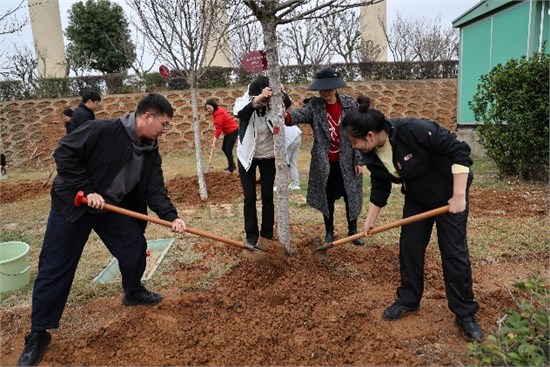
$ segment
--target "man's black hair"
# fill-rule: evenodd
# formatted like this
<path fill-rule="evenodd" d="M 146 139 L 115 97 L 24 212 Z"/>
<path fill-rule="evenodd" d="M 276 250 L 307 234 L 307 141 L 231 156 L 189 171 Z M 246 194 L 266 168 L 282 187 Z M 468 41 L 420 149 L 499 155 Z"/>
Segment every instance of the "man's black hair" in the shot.
<path fill-rule="evenodd" d="M 95 102 L 97 101 L 101 101 L 101 97 L 100 94 L 94 91 L 88 91 L 84 93 L 82 97 L 82 102 L 85 103 L 89 100 L 91 100 Z"/>
<path fill-rule="evenodd" d="M 146 112 L 149 112 L 161 115 L 165 114 L 172 119 L 174 112 L 173 108 L 168 100 L 163 96 L 159 94 L 155 93 L 150 93 L 141 100 L 138 105 L 136 111 L 136 115 L 142 115 Z"/>

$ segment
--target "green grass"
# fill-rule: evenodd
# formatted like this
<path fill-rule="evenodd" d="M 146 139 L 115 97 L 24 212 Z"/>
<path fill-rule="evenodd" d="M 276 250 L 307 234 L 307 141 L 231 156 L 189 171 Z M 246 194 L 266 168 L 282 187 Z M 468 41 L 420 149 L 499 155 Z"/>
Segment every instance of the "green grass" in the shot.
<path fill-rule="evenodd" d="M 547 252 L 549 221 L 533 217 L 513 217 L 485 216 L 479 218 L 471 217 L 469 221 L 468 236 L 473 261 L 497 261 L 509 257 L 526 257 Z M 206 240 L 191 234 L 178 235 L 159 225 L 149 224 L 145 236 L 150 239 L 165 238 L 175 238 L 176 240 L 150 283 L 154 290 L 176 283 L 171 274 L 177 269 L 191 269 L 199 264 L 203 274 L 192 281 L 179 285 L 181 290 L 209 288 L 240 261 L 239 255 L 225 253 L 224 262 L 215 256 L 205 261 L 205 253 L 197 249 L 196 245 Z M 31 283 L 22 289 L 0 294 L 0 308 L 24 307 L 29 305 L 32 288 L 32 281 L 36 275 L 38 260 L 50 205 L 49 194 L 39 198 L 1 205 L 0 241 L 19 240 L 28 243 L 31 247 L 29 258 L 31 269 Z M 121 295 L 121 284 L 98 284 L 90 282 L 109 262 L 111 256 L 96 234 L 92 234 L 81 258 L 68 302 L 83 302 L 94 297 L 109 295 Z M 178 209 L 184 216 L 187 225 L 229 238 L 239 240 L 243 239 L 242 199 L 238 198 L 231 202 L 230 216 L 217 215 L 210 204 L 193 208 L 179 205 Z M 500 179 L 495 165 L 488 158 L 475 158 L 475 178 L 472 190 L 481 189 L 513 190 L 520 186 L 535 186 L 540 184 L 518 182 L 512 179 Z M 308 237 L 325 236 L 322 214 L 309 207 L 303 199 L 290 201 L 290 225 L 306 229 Z M 195 176 L 196 168 L 194 153 L 164 155 L 163 168 L 167 182 L 176 175 Z M 377 221 L 378 226 L 401 218 L 403 199 L 399 186 L 394 186 L 388 204 L 382 211 Z M 45 180 L 49 172 L 49 166 L 41 169 L 17 168 L 10 169 L 9 178 L 10 183 L 26 180 Z M 367 241 L 367 246 L 398 244 L 400 230 L 396 228 L 372 236 Z M 309 168 L 309 146 L 303 146 L 299 158 L 301 193 L 305 197 L 307 190 L 307 172 Z M 347 236 L 347 226 L 343 199 L 336 202 L 335 230 L 339 238 Z M 364 210 L 359 220 L 360 229 L 366 216 L 369 200 L 370 179 L 366 170 L 364 181 Z M 357 271 L 353 263 L 341 265 L 337 270 L 344 276 L 357 276 Z M 213 158 L 215 167 L 224 167 L 225 159 L 221 152 L 216 151 Z M 215 242 L 215 251 L 224 251 L 229 245 Z M 435 232 L 430 246 L 437 246 Z M 291 242 L 296 241 L 295 234 L 291 233 Z"/>

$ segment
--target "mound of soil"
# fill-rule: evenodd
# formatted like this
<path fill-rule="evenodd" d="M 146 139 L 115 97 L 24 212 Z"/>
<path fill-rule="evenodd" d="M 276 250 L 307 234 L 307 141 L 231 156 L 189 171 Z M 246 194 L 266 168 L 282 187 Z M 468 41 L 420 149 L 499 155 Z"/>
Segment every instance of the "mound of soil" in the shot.
<path fill-rule="evenodd" d="M 330 250 L 328 260 L 319 261 L 307 247 L 311 240 L 302 238 L 298 243 L 298 250 L 286 261 L 254 262 L 249 254 L 206 242 L 198 245 L 198 250 L 208 253 L 202 261 L 173 271 L 175 286 L 161 290 L 166 299 L 160 304 L 150 307 L 122 307 L 120 297 L 95 299 L 84 305 L 67 307 L 60 329 L 52 330 L 53 340 L 41 365 L 133 366 L 174 365 L 368 365 L 465 365 L 468 360 L 466 345 L 447 306 L 437 250 L 429 250 L 426 265 L 426 287 L 420 310 L 401 320 L 393 322 L 384 321 L 381 316 L 383 309 L 393 301 L 399 280 L 398 249 L 394 244 L 370 248 L 342 248 Z M 483 328 L 488 331 L 513 303 L 512 296 L 502 286 L 535 270 L 544 271 L 545 265 L 541 259 L 533 259 L 527 262 L 474 267 L 474 285 L 481 308 L 478 317 Z M 2 365 L 13 365 L 21 350 L 30 310 L 2 312 Z M 213 256 L 230 259 L 240 255 L 243 261 L 222 278 L 211 290 L 182 291 L 182 286 L 200 277 Z"/>
<path fill-rule="evenodd" d="M 44 184 L 44 181 L 30 180 L 22 181 L 15 183 L 11 183 L 0 181 L 0 203 L 5 204 L 32 199 L 48 194 L 51 188 L 51 182 Z"/>
<path fill-rule="evenodd" d="M 227 203 L 242 195 L 242 189 L 238 175 L 224 172 L 209 172 L 204 175 L 208 196 L 207 203 Z M 177 175 L 165 184 L 172 201 L 177 204 L 183 204 L 189 206 L 195 206 L 205 204 L 200 198 L 198 176 L 186 177 L 181 175 Z"/>
<path fill-rule="evenodd" d="M 207 203 L 227 203 L 242 195 L 242 189 L 238 175 L 224 172 L 212 172 L 204 174 L 208 196 Z M 31 199 L 45 195 L 51 190 L 51 181 L 45 184 L 44 181 L 34 181 L 28 180 L 15 183 L 0 181 L 0 203 L 4 204 Z M 181 175 L 177 175 L 172 179 L 167 181 L 165 184 L 172 201 L 177 204 L 184 204 L 190 206 L 201 205 L 205 203 L 201 199 L 199 193 L 199 185 L 197 176 L 185 177 Z"/>

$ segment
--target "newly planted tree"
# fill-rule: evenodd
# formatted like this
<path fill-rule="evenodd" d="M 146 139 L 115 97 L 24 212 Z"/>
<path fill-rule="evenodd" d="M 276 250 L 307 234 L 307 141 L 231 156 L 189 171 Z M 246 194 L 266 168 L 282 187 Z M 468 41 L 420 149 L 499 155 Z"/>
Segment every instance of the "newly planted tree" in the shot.
<path fill-rule="evenodd" d="M 252 16 L 256 18 L 260 23 L 263 31 L 264 43 L 268 64 L 268 73 L 270 84 L 274 92 L 271 104 L 277 116 L 274 127 L 275 157 L 277 171 L 278 213 L 278 237 L 280 242 L 284 244 L 290 250 L 289 202 L 288 197 L 288 190 L 289 174 L 286 163 L 286 151 L 284 142 L 283 113 L 282 95 L 280 79 L 280 72 L 277 27 L 285 24 L 289 24 L 297 21 L 311 19 L 330 18 L 353 7 L 366 6 L 380 2 L 379 0 L 297 0 L 293 1 L 273 0 L 269 1 L 259 0 L 243 0 Z"/>
<path fill-rule="evenodd" d="M 178 0 L 170 1 L 148 0 L 127 0 L 128 4 L 135 10 L 151 48 L 162 63 L 169 67 L 175 74 L 183 79 L 189 86 L 191 94 L 196 162 L 200 197 L 205 201 L 208 197 L 202 162 L 200 120 L 198 102 L 197 89 L 201 78 L 205 73 L 224 44 L 228 27 L 236 13 L 235 9 L 228 11 L 226 2 L 222 0 Z M 220 15 L 228 15 L 226 18 Z"/>

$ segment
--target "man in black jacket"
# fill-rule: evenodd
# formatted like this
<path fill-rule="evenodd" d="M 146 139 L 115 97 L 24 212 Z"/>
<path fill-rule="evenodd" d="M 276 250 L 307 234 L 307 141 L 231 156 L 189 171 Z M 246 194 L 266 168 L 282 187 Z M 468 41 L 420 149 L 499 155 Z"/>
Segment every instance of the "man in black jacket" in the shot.
<path fill-rule="evenodd" d="M 79 105 L 74 111 L 70 123 L 70 128 L 68 133 L 74 131 L 79 127 L 86 122 L 91 120 L 95 120 L 95 111 L 99 108 L 101 100 L 100 94 L 94 91 L 90 91 L 85 93 L 82 97 L 82 101 Z"/>
<path fill-rule="evenodd" d="M 54 180 L 51 192 L 52 204 L 39 261 L 38 273 L 34 284 L 32 300 L 31 333 L 25 337 L 25 346 L 18 363 L 22 366 L 34 366 L 40 361 L 51 338 L 47 330 L 58 327 L 70 290 L 78 262 L 91 231 L 95 231 L 118 261 L 124 290 L 123 304 L 128 306 L 156 304 L 162 300 L 162 296 L 148 291 L 140 282 L 146 266 L 146 240 L 144 236 L 146 222 L 112 212 L 101 210 L 106 202 L 146 214 L 148 206 L 161 218 L 172 222 L 172 231 L 183 234 L 187 227 L 172 204 L 165 188 L 157 139 L 167 128 L 173 116 L 173 108 L 165 97 L 157 94 L 149 94 L 138 103 L 136 112 L 119 119 L 90 121 L 62 139 L 54 153 L 58 174 Z M 75 207 L 74 198 L 78 191 L 83 191 L 87 199 L 88 206 Z"/>

